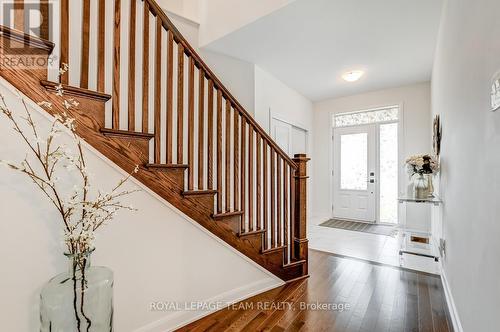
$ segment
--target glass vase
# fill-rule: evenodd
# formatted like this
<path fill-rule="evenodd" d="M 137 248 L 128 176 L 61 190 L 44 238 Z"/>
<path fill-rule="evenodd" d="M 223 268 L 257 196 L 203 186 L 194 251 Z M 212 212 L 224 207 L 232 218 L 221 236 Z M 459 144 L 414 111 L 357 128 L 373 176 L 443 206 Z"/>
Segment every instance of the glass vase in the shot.
<path fill-rule="evenodd" d="M 105 267 L 92 267 L 90 263 L 91 250 L 80 254 L 65 254 L 69 261 L 69 268 L 67 272 L 59 274 L 50 280 L 43 288 L 40 295 L 40 332 L 108 332 L 113 330 L 113 272 Z"/>
<path fill-rule="evenodd" d="M 428 197 L 435 197 L 434 192 L 433 175 L 434 174 L 427 174 L 428 186 Z"/>
<path fill-rule="evenodd" d="M 420 199 L 425 199 L 429 197 L 429 182 L 427 177 L 423 174 L 415 174 L 413 178 L 414 190 L 414 194 L 415 198 Z"/>

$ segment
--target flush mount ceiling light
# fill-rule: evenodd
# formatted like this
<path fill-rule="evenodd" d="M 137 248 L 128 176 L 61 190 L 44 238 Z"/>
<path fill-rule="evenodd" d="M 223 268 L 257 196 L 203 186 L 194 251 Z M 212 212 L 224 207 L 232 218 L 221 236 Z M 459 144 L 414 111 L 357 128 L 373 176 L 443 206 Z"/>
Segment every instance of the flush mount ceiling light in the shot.
<path fill-rule="evenodd" d="M 343 74 L 342 77 L 345 81 L 349 82 L 353 82 L 357 81 L 364 75 L 364 71 L 358 70 L 354 70 L 356 71 L 350 71 Z"/>

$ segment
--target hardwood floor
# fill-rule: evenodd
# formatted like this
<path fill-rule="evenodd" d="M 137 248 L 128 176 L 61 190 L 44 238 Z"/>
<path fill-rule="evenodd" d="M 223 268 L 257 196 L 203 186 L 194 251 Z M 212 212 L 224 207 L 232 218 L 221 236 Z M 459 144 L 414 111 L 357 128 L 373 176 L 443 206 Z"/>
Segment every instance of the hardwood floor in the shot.
<path fill-rule="evenodd" d="M 177 331 L 365 331 L 369 332 L 382 331 L 453 331 L 441 281 L 438 276 L 422 273 L 340 257 L 310 249 L 310 278 L 291 283 L 236 304 L 230 308 L 214 313 Z M 318 304 L 330 307 L 325 310 L 318 310 L 312 307 Z M 345 305 L 344 310 L 335 310 L 335 304 L 340 309 L 341 304 Z"/>

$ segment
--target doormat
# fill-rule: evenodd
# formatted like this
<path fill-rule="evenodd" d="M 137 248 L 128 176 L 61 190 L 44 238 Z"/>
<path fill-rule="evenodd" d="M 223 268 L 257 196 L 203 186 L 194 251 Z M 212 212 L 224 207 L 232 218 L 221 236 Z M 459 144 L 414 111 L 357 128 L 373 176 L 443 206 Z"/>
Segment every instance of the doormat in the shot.
<path fill-rule="evenodd" d="M 375 234 L 393 237 L 397 236 L 397 230 L 395 226 L 379 225 L 361 222 L 347 221 L 345 220 L 331 219 L 319 225 L 320 226 L 348 230 Z"/>

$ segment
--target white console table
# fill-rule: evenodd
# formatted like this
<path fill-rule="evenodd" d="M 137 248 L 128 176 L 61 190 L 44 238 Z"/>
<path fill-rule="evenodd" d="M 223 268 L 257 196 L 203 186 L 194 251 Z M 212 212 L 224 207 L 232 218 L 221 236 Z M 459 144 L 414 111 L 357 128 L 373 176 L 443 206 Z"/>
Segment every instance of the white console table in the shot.
<path fill-rule="evenodd" d="M 430 233 L 424 233 L 411 231 L 406 228 L 406 222 L 407 216 L 405 216 L 405 221 L 402 227 L 402 232 L 400 240 L 400 246 L 399 255 L 408 254 L 431 258 L 435 261 L 439 261 L 440 255 L 437 249 L 439 247 L 434 243 L 434 239 Z M 442 202 L 440 198 L 436 196 L 425 198 L 419 198 L 407 196 L 397 198 L 400 204 L 414 203 L 421 204 L 430 204 L 436 206 L 441 206 Z"/>

